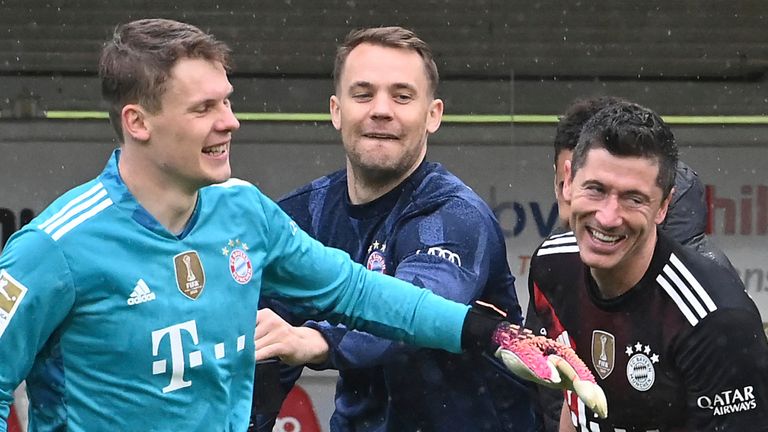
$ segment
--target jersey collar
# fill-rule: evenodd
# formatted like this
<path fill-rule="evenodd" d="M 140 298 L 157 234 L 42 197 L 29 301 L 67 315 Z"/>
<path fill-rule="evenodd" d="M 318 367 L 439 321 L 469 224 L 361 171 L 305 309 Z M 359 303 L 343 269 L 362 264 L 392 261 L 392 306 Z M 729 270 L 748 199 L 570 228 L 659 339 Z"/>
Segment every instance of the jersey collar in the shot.
<path fill-rule="evenodd" d="M 115 149 L 99 177 L 100 180 L 109 193 L 115 207 L 129 216 L 135 222 L 145 228 L 161 236 L 169 238 L 180 239 L 184 238 L 191 230 L 195 225 L 198 218 L 200 205 L 199 204 L 201 194 L 198 194 L 198 202 L 188 223 L 184 230 L 181 234 L 177 235 L 170 232 L 151 215 L 136 199 L 129 190 L 123 181 L 119 173 L 118 164 L 121 153 L 121 149 Z"/>

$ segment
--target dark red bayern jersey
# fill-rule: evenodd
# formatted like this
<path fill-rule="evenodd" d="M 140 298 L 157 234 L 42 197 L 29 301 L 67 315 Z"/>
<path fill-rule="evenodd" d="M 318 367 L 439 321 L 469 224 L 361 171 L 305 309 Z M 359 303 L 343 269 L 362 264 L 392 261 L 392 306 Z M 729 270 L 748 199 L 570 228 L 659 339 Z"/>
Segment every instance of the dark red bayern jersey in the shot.
<path fill-rule="evenodd" d="M 618 298 L 602 299 L 588 268 L 580 259 L 574 234 L 570 232 L 548 237 L 536 251 L 531 262 L 529 289 L 536 312 L 548 335 L 572 346 L 590 368 L 607 396 L 609 412 L 607 419 L 599 419 L 572 394 L 566 394 L 573 422 L 581 432 L 680 431 L 768 431 L 768 346 L 758 310 L 747 294 L 737 273 L 714 262 L 660 234 L 649 268 L 638 284 Z"/>

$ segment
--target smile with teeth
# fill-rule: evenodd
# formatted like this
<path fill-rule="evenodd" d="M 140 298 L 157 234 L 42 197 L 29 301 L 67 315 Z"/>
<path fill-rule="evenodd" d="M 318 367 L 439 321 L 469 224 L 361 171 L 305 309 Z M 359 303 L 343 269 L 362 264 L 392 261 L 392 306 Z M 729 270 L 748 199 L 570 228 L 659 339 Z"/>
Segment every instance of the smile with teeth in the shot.
<path fill-rule="evenodd" d="M 217 156 L 223 154 L 226 150 L 226 144 L 221 144 L 214 146 L 205 148 L 203 151 L 205 154 L 213 156 Z"/>
<path fill-rule="evenodd" d="M 593 238 L 602 242 L 609 243 L 615 243 L 624 238 L 624 236 L 615 235 L 611 235 L 600 232 L 593 229 L 587 229 Z"/>
<path fill-rule="evenodd" d="M 381 133 L 367 133 L 362 135 L 367 138 L 380 139 L 397 139 L 396 135 Z"/>

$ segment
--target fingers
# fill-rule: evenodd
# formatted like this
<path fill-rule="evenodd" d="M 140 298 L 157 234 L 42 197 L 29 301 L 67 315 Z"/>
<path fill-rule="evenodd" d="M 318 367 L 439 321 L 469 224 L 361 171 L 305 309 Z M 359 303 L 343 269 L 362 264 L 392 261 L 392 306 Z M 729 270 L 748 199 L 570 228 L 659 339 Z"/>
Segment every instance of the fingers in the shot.
<path fill-rule="evenodd" d="M 270 309 L 260 309 L 257 314 L 257 319 L 254 339 L 256 344 L 257 349 L 267 346 L 292 337 L 292 333 L 293 327 Z"/>
<path fill-rule="evenodd" d="M 263 309 L 258 311 L 256 328 L 254 340 L 257 361 L 270 358 L 277 357 L 289 365 L 299 365 L 311 363 L 323 363 L 327 358 L 329 347 L 323 336 L 316 330 L 305 327 L 295 327 L 289 324 L 278 315 L 269 309 Z"/>
<path fill-rule="evenodd" d="M 495 339 L 501 346 L 495 353 L 509 370 L 522 378 L 546 386 L 573 390 L 586 405 L 599 416 L 603 418 L 607 416 L 607 401 L 604 393 L 585 364 L 572 349 L 555 341 L 538 336 L 525 335 L 510 326 L 500 326 L 496 333 Z M 552 351 L 558 354 L 546 355 Z"/>
<path fill-rule="evenodd" d="M 554 386 L 559 388 L 560 377 L 554 366 L 538 353 L 518 353 L 502 348 L 498 348 L 496 355 L 512 373 L 526 380 L 538 383 L 550 387 Z"/>
<path fill-rule="evenodd" d="M 584 380 L 578 380 L 573 383 L 574 390 L 579 397 L 589 409 L 596 413 L 601 418 L 606 418 L 608 413 L 607 399 L 601 387 L 594 383 Z"/>
<path fill-rule="evenodd" d="M 576 368 L 565 359 L 555 355 L 550 355 L 547 361 L 552 362 L 562 378 L 567 388 L 572 389 L 585 404 L 590 409 L 602 418 L 606 418 L 608 412 L 607 399 L 601 387 L 588 379 L 581 379 L 578 374 Z"/>
<path fill-rule="evenodd" d="M 552 355 L 548 356 L 548 362 L 554 365 L 558 372 L 561 377 L 565 382 L 569 384 L 579 379 L 576 371 L 571 364 L 564 359 L 556 355 Z"/>
<path fill-rule="evenodd" d="M 275 357 L 290 357 L 294 354 L 295 346 L 294 341 L 296 337 L 293 333 L 293 327 L 270 309 L 260 309 L 257 314 L 257 319 L 254 340 L 257 361 Z"/>

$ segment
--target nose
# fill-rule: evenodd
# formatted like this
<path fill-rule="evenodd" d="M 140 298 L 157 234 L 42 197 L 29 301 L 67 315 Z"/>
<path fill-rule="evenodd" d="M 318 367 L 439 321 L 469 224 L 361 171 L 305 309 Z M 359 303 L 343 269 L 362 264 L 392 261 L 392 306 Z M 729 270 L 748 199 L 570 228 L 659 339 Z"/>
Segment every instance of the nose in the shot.
<path fill-rule="evenodd" d="M 228 104 L 223 104 L 221 117 L 216 125 L 218 129 L 225 132 L 229 132 L 237 130 L 240 126 L 240 122 L 236 117 L 232 109 L 231 105 L 227 103 Z"/>
<path fill-rule="evenodd" d="M 371 110 L 371 117 L 375 119 L 392 119 L 392 101 L 388 94 L 381 93 L 377 93 L 374 97 L 372 101 Z"/>
<path fill-rule="evenodd" d="M 605 197 L 596 212 L 595 217 L 598 223 L 605 228 L 612 228 L 620 226 L 622 222 L 621 209 L 618 197 L 612 194 Z"/>

